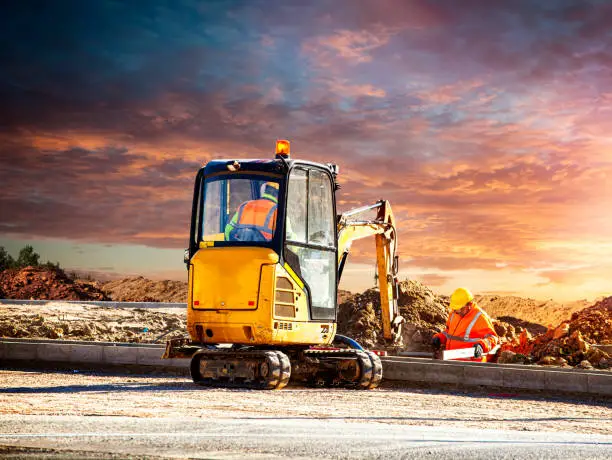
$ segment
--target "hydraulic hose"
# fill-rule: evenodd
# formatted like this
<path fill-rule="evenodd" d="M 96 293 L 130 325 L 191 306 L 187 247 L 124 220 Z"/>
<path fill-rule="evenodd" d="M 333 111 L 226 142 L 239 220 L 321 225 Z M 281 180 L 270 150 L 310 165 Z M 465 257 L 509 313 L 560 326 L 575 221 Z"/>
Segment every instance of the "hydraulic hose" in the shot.
<path fill-rule="evenodd" d="M 334 340 L 339 342 L 345 344 L 354 349 L 361 350 L 363 351 L 364 349 L 357 341 L 346 336 L 338 334 L 336 334 Z"/>

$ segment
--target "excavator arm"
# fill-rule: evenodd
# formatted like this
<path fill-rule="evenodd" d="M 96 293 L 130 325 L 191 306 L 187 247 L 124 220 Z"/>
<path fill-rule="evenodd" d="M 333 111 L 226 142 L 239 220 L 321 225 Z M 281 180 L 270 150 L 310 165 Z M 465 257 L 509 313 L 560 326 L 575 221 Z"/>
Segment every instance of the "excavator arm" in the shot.
<path fill-rule="evenodd" d="M 398 291 L 397 273 L 398 269 L 398 258 L 396 254 L 397 242 L 397 236 L 394 218 L 389 201 L 381 200 L 374 204 L 354 209 L 340 215 L 338 219 L 338 283 L 339 281 L 353 241 L 375 235 L 377 265 L 382 315 L 383 335 L 386 340 L 393 342 L 399 342 L 401 335 L 401 325 L 405 320 L 400 315 L 397 303 Z M 372 220 L 351 220 L 356 216 L 365 212 L 376 210 L 376 217 Z"/>

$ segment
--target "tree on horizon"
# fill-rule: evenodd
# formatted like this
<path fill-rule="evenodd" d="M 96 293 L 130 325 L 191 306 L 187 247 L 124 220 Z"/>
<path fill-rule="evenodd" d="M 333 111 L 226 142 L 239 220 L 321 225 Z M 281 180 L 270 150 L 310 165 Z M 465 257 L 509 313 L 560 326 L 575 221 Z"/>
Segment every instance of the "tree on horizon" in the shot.
<path fill-rule="evenodd" d="M 20 269 L 28 266 L 39 267 L 43 266 L 48 268 L 57 269 L 61 269 L 59 262 L 53 263 L 49 261 L 45 263 L 40 263 L 40 256 L 34 249 L 32 245 L 25 245 L 19 252 L 17 259 L 11 256 L 5 248 L 4 246 L 0 246 L 0 271 L 12 268 Z"/>

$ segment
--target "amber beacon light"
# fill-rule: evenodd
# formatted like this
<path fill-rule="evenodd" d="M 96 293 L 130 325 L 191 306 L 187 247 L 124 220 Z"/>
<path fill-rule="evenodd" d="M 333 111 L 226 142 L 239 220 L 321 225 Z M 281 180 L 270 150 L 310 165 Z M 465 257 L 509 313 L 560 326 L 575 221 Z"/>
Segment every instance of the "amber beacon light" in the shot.
<path fill-rule="evenodd" d="M 290 142 L 287 140 L 277 140 L 276 143 L 276 148 L 275 150 L 276 156 L 281 156 L 285 158 L 288 158 L 290 154 Z"/>

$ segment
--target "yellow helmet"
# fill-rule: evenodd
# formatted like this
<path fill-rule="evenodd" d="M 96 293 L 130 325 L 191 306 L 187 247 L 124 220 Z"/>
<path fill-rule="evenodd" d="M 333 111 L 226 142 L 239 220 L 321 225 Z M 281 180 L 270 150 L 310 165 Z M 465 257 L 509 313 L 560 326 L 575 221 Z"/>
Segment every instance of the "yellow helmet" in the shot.
<path fill-rule="evenodd" d="M 469 302 L 473 301 L 474 297 L 472 293 L 466 288 L 457 288 L 452 294 L 450 298 L 450 308 L 453 310 L 459 310 L 465 306 Z"/>
<path fill-rule="evenodd" d="M 277 201 L 279 192 L 279 184 L 274 182 L 264 182 L 261 187 L 261 194 L 262 198 L 267 198 L 273 201 Z"/>

